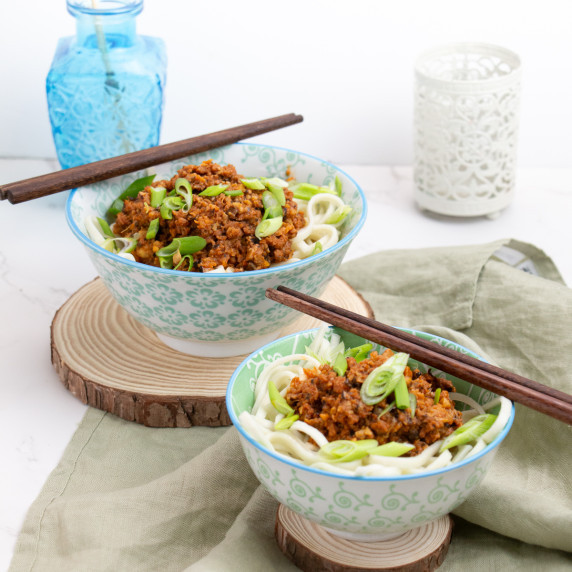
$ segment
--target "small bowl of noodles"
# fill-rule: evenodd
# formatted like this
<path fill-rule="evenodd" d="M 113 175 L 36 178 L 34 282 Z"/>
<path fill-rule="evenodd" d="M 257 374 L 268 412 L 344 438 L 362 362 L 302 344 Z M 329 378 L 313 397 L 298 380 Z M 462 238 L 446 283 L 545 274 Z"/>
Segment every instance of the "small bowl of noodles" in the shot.
<path fill-rule="evenodd" d="M 297 318 L 296 311 L 276 304 L 265 297 L 265 289 L 283 285 L 319 297 L 338 269 L 349 246 L 364 224 L 367 210 L 364 194 L 357 183 L 345 173 L 330 163 L 306 154 L 271 146 L 239 143 L 77 189 L 70 193 L 66 210 L 67 221 L 73 233 L 83 244 L 109 292 L 132 317 L 155 332 L 164 343 L 177 350 L 203 357 L 219 357 L 243 355 L 278 337 L 283 329 Z"/>
<path fill-rule="evenodd" d="M 278 339 L 250 355 L 236 370 L 228 386 L 226 401 L 231 420 L 238 430 L 244 453 L 257 478 L 278 501 L 295 512 L 343 538 L 362 541 L 377 541 L 393 537 L 446 515 L 465 500 L 483 479 L 514 419 L 514 407 L 511 401 L 450 375 L 433 370 L 401 353 L 396 353 L 343 330 L 324 326 Z M 480 359 L 476 354 L 450 341 L 418 331 L 403 329 L 417 336 Z"/>

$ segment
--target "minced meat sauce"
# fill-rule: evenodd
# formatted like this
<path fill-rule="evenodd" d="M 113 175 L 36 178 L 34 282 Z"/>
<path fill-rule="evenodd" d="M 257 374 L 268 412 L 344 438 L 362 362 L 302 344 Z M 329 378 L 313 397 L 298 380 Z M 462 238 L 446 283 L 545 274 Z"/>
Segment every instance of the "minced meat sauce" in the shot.
<path fill-rule="evenodd" d="M 137 245 L 132 253 L 136 261 L 158 267 L 160 263 L 155 253 L 175 239 L 188 236 L 200 236 L 207 241 L 206 247 L 193 255 L 194 263 L 191 271 L 205 272 L 221 266 L 238 271 L 264 269 L 273 264 L 287 261 L 292 255 L 292 240 L 305 224 L 304 215 L 298 211 L 291 190 L 284 189 L 286 204 L 283 208 L 283 224 L 273 235 L 259 239 L 255 237 L 255 229 L 262 219 L 264 211 L 261 192 L 248 189 L 241 182 L 242 177 L 232 165 L 222 166 L 207 160 L 200 165 L 187 165 L 182 168 L 169 180 L 154 181 L 152 187 L 164 187 L 168 192 L 174 189 L 176 179 L 186 178 L 193 188 L 193 202 L 189 211 L 178 210 L 172 211 L 172 219 L 162 219 L 159 208 L 150 207 L 150 186 L 141 191 L 135 199 L 127 199 L 113 226 L 114 233 L 124 237 L 138 236 Z M 240 190 L 244 193 L 238 196 L 230 196 L 223 193 L 213 197 L 198 195 L 208 187 L 228 183 L 227 191 Z M 158 218 L 161 223 L 154 239 L 148 241 L 145 237 L 151 221 Z M 184 260 L 179 270 L 189 270 Z"/>
<path fill-rule="evenodd" d="M 306 379 L 293 378 L 285 398 L 303 421 L 319 430 L 329 441 L 375 439 L 381 444 L 394 441 L 411 443 L 416 447 L 408 455 L 418 454 L 431 444 L 446 437 L 462 424 L 462 413 L 456 409 L 448 393 L 456 390 L 449 380 L 406 367 L 404 374 L 409 392 L 414 394 L 417 400 L 415 413 L 412 418 L 410 408 L 402 410 L 394 408 L 380 416 L 388 403 L 386 399 L 374 405 L 367 405 L 360 399 L 360 389 L 368 374 L 387 360 L 394 353 L 388 349 L 382 354 L 373 351 L 368 358 L 358 363 L 353 357 L 347 358 L 348 367 L 345 376 L 338 376 L 331 366 L 327 365 L 305 370 Z M 435 391 L 441 389 L 439 400 L 435 404 Z M 389 403 L 393 400 L 393 395 L 389 395 Z"/>

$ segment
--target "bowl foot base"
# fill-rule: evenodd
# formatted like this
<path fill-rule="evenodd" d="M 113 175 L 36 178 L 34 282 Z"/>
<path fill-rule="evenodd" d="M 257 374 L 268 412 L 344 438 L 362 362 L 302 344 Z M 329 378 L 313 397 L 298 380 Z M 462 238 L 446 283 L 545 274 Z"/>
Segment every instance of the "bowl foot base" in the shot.
<path fill-rule="evenodd" d="M 449 546 L 453 525 L 452 519 L 447 515 L 416 528 L 396 535 L 386 534 L 384 539 L 380 540 L 378 535 L 364 542 L 362 533 L 355 535 L 331 531 L 306 519 L 283 505 L 279 505 L 276 518 L 275 536 L 278 544 L 283 553 L 303 571 L 354 572 L 396 571 L 407 572 L 429 572 L 438 568 L 444 560 Z"/>
<path fill-rule="evenodd" d="M 193 341 L 176 338 L 163 334 L 157 333 L 157 337 L 167 346 L 182 353 L 209 358 L 223 358 L 247 355 L 278 338 L 281 333 L 281 329 L 263 336 L 230 342 L 219 342 L 215 343 L 209 342 Z"/>

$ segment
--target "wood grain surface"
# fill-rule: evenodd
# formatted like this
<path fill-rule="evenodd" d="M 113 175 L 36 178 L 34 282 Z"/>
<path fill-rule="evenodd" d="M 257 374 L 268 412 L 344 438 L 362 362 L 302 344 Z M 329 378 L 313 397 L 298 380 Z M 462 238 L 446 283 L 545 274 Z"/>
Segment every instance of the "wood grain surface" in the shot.
<path fill-rule="evenodd" d="M 450 543 L 453 525 L 452 519 L 447 515 L 394 538 L 375 542 L 363 542 L 345 539 L 331 533 L 324 528 L 304 518 L 283 505 L 279 505 L 276 517 L 275 535 L 278 544 L 283 553 L 301 569 L 306 572 L 389 572 L 430 572 L 438 568 L 444 560 Z"/>
<path fill-rule="evenodd" d="M 72 295 L 57 312 L 51 325 L 51 357 L 53 365 L 65 387 L 85 404 L 107 411 L 127 420 L 154 427 L 230 426 L 230 420 L 225 405 L 226 387 L 232 374 L 245 356 L 222 358 L 203 358 L 181 353 L 163 344 L 153 331 L 136 321 L 115 301 L 98 277 Z M 373 316 L 371 308 L 342 278 L 334 277 L 323 296 L 325 300 L 364 315 Z M 302 314 L 297 321 L 284 331 L 283 335 L 317 326 L 320 321 Z"/>

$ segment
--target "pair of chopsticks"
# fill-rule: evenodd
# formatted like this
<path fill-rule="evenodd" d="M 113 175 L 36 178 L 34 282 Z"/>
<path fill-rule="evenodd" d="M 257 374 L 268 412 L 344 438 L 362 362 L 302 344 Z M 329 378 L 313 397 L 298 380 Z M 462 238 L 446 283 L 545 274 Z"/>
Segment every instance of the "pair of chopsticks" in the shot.
<path fill-rule="evenodd" d="M 266 296 L 270 299 L 358 335 L 368 340 L 390 348 L 395 351 L 408 353 L 414 359 L 514 401 L 568 424 L 572 424 L 572 396 L 560 391 L 447 348 L 438 345 L 392 327 L 283 286 L 278 286 L 277 289 L 266 289 Z"/>
<path fill-rule="evenodd" d="M 302 122 L 303 116 L 292 113 L 184 140 L 142 150 L 24 180 L 0 186 L 0 200 L 8 200 L 12 205 L 107 179 L 184 157 L 196 153 L 200 153 Z"/>

